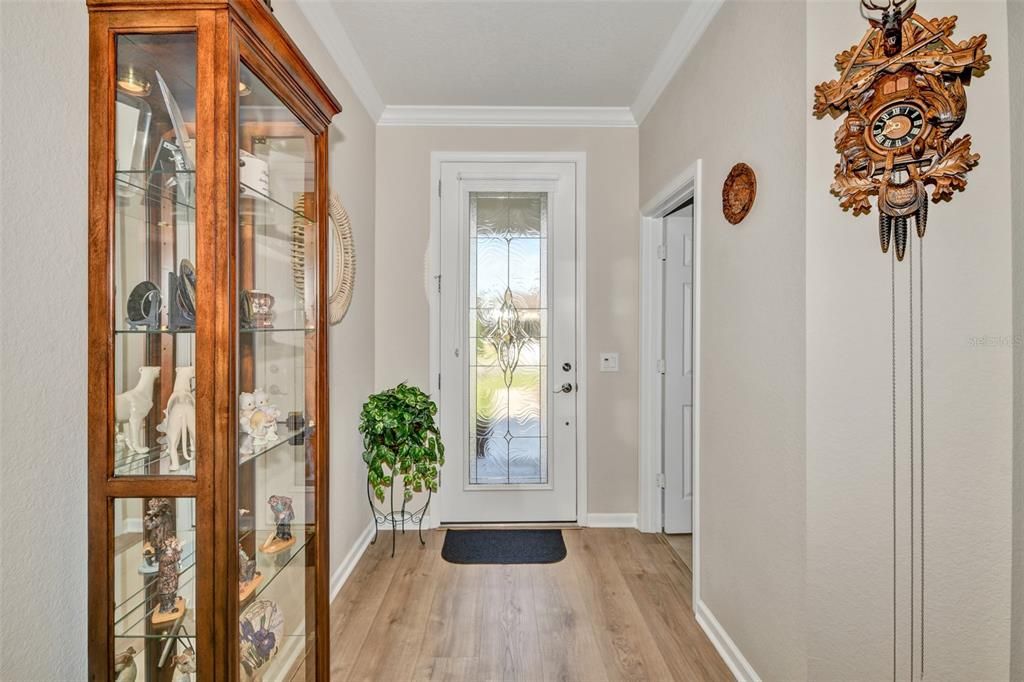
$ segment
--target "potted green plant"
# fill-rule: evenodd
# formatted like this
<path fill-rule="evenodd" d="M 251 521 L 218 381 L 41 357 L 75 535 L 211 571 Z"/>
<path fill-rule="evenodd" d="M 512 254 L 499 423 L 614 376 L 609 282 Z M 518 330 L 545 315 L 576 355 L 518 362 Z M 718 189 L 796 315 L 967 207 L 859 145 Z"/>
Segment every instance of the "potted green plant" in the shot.
<path fill-rule="evenodd" d="M 400 522 L 403 528 L 406 521 L 422 524 L 432 494 L 438 491 L 440 467 L 444 464 L 444 448 L 434 419 L 438 406 L 421 390 L 404 382 L 395 387 L 370 396 L 362 407 L 359 428 L 364 446 L 363 459 L 367 466 L 367 479 L 368 491 L 381 502 L 385 502 L 385 492 L 390 491 L 391 512 L 381 512 L 374 506 L 372 496 L 370 502 L 377 524 L 391 523 L 393 531 Z M 406 512 L 406 503 L 412 499 L 413 493 L 427 492 L 426 502 L 419 511 Z M 401 508 L 396 512 L 394 498 L 395 485 L 400 481 L 402 491 Z"/>

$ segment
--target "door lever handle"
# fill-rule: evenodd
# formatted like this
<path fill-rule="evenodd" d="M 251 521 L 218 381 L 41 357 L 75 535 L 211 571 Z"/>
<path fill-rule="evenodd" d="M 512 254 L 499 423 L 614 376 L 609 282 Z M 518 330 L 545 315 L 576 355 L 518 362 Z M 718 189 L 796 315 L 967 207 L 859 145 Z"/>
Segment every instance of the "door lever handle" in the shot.
<path fill-rule="evenodd" d="M 573 384 L 569 382 L 565 382 L 557 389 L 552 392 L 556 394 L 565 393 L 571 393 L 573 390 Z"/>

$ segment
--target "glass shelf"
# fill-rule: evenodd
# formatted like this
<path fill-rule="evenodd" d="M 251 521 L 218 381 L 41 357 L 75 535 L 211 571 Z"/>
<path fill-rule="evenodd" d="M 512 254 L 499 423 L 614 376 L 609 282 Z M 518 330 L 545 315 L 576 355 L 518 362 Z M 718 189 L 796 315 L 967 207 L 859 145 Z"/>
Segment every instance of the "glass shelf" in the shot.
<path fill-rule="evenodd" d="M 291 439 L 302 434 L 308 439 L 313 434 L 313 427 L 308 426 L 303 428 L 295 430 L 279 431 L 277 440 L 262 447 L 254 450 L 252 454 L 239 455 L 239 467 L 275 451 L 286 452 L 290 449 L 282 446 L 290 446 L 294 448 L 304 447 L 304 444 L 290 444 Z M 279 422 L 279 426 L 283 423 Z"/>
<path fill-rule="evenodd" d="M 115 454 L 114 465 L 114 476 L 175 475 L 180 476 L 194 476 L 192 464 L 195 460 L 180 459 L 178 471 L 172 471 L 152 473 L 151 466 L 165 462 L 170 463 L 170 453 L 161 445 L 151 447 L 142 453 L 136 452 Z"/>
<path fill-rule="evenodd" d="M 305 565 L 306 548 L 315 535 L 311 528 L 305 529 L 305 533 L 301 535 L 302 531 L 293 523 L 293 531 L 296 537 L 296 543 L 287 549 L 275 554 L 268 554 L 257 549 L 256 553 L 257 565 L 256 571 L 262 575 L 262 580 L 251 596 L 246 599 L 246 603 L 257 600 L 274 582 L 277 577 L 285 574 L 285 569 L 292 567 L 304 569 Z M 274 528 L 257 533 L 256 541 L 258 545 L 274 532 Z"/>
<path fill-rule="evenodd" d="M 195 171 L 116 171 L 115 178 L 119 199 L 124 200 L 136 199 L 152 203 L 167 201 L 168 203 L 195 212 Z M 169 184 L 172 179 L 175 185 Z"/>
<path fill-rule="evenodd" d="M 116 476 L 137 475 L 150 475 L 150 466 L 164 462 L 169 462 L 170 454 L 159 444 L 141 453 L 123 453 L 115 456 L 114 467 Z M 304 444 L 290 444 L 291 439 L 304 434 L 306 438 L 312 437 L 313 427 L 305 427 L 295 430 L 279 429 L 277 440 L 261 448 L 256 449 L 252 454 L 239 455 L 239 462 L 240 466 L 276 451 L 290 451 L 286 446 L 297 447 L 304 447 Z M 195 460 L 187 460 L 181 459 L 179 470 L 172 472 L 166 472 L 174 475 L 187 476 L 193 475 L 192 465 Z M 279 422 L 279 427 L 285 426 L 283 422 Z"/>
<path fill-rule="evenodd" d="M 158 335 L 162 334 L 175 335 L 190 335 L 195 334 L 195 328 L 186 328 L 178 329 L 161 328 L 157 329 L 117 329 L 114 331 L 115 335 Z M 242 328 L 238 330 L 240 334 L 292 333 L 299 333 L 310 334 L 316 332 L 315 328 L 304 328 L 300 327 L 286 328 L 268 327 L 270 328 Z"/>
<path fill-rule="evenodd" d="M 244 183 L 239 183 L 242 190 L 241 199 L 262 199 L 290 214 L 293 217 L 298 217 L 310 223 L 314 221 L 303 213 L 296 211 L 294 206 L 290 206 Z"/>

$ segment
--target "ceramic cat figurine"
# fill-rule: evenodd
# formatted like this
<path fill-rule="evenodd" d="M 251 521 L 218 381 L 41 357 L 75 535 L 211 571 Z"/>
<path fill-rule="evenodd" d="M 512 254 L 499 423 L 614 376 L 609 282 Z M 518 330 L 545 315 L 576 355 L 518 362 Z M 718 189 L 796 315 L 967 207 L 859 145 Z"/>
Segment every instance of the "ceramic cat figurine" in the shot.
<path fill-rule="evenodd" d="M 115 682 L 135 682 L 137 675 L 137 667 L 134 658 L 137 652 L 134 648 L 129 646 L 127 649 L 114 657 L 113 671 L 115 675 Z"/>
<path fill-rule="evenodd" d="M 252 423 L 252 419 L 255 409 L 255 398 L 252 393 L 242 392 L 239 396 L 239 421 L 242 433 L 239 448 L 239 452 L 244 455 L 248 455 L 254 453 L 254 440 Z"/>
<path fill-rule="evenodd" d="M 118 423 L 127 423 L 127 429 L 125 435 L 126 447 L 137 453 L 145 453 L 147 448 L 142 441 L 141 427 L 153 406 L 153 389 L 160 372 L 160 367 L 143 366 L 139 368 L 140 377 L 138 382 L 134 388 L 115 396 L 115 418 Z"/>
<path fill-rule="evenodd" d="M 277 431 L 277 421 L 281 414 L 277 407 L 270 404 L 268 394 L 262 388 L 256 388 L 252 394 L 255 403 L 253 416 L 250 421 L 258 438 L 263 444 L 275 442 L 278 438 Z"/>
<path fill-rule="evenodd" d="M 182 653 L 177 655 L 171 660 L 174 665 L 176 673 L 174 678 L 174 682 L 192 682 L 192 673 L 196 672 L 195 659 L 195 655 L 193 649 L 187 649 Z"/>

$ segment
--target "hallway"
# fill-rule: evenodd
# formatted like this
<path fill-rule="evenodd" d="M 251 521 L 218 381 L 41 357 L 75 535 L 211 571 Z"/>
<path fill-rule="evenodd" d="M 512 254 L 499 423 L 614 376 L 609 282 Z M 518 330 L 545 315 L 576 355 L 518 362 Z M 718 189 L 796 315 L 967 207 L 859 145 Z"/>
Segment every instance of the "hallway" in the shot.
<path fill-rule="evenodd" d="M 728 669 L 692 616 L 690 573 L 660 535 L 645 535 L 633 530 L 588 528 L 563 530 L 568 553 L 566 560 L 549 565 L 454 565 L 440 558 L 445 531 L 431 531 L 422 550 L 413 531 L 399 537 L 395 559 L 389 558 L 390 540 L 386 533 L 366 552 L 331 607 L 331 680 L 597 680 L 732 679 Z"/>

